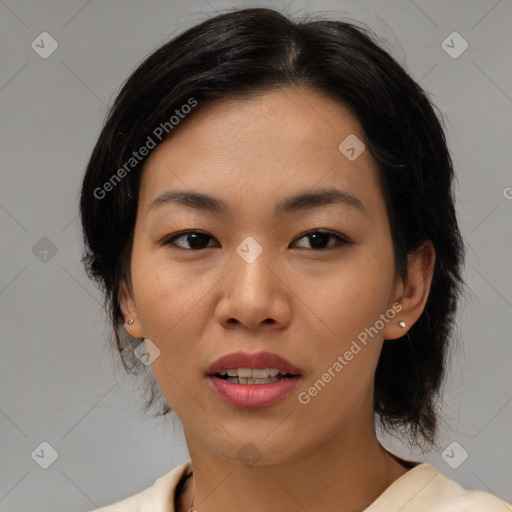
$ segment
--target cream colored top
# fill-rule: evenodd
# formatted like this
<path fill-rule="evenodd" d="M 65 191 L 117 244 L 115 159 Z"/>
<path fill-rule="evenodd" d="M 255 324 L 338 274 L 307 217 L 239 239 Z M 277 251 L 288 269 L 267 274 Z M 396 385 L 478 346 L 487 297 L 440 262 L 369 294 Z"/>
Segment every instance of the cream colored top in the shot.
<path fill-rule="evenodd" d="M 411 469 L 394 482 L 369 506 L 362 512 L 512 512 L 512 506 L 492 494 L 482 491 L 465 489 L 455 481 L 448 478 L 430 464 L 421 463 Z M 190 459 L 159 478 L 149 487 L 142 491 L 123 500 L 102 508 L 90 512 L 176 512 L 174 504 L 176 486 L 192 473 L 192 468 Z"/>

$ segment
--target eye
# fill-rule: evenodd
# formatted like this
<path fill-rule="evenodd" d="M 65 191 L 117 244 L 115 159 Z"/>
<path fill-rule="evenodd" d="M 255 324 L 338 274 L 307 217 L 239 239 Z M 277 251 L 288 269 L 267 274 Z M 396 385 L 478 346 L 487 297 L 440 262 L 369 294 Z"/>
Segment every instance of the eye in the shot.
<path fill-rule="evenodd" d="M 317 250 L 320 251 L 324 250 L 328 250 L 336 246 L 347 244 L 350 243 L 334 232 L 322 230 L 315 230 L 304 234 L 297 239 L 309 238 L 312 243 L 311 243 L 313 250 Z M 337 240 L 334 243 L 327 247 L 323 247 L 329 238 L 333 238 Z"/>
<path fill-rule="evenodd" d="M 204 243 L 209 239 L 213 239 L 211 236 L 201 231 L 190 230 L 178 234 L 164 241 L 164 245 L 170 245 L 168 244 L 177 245 L 181 248 L 192 250 L 200 250 L 206 248 L 206 246 L 203 247 Z M 176 240 L 189 238 L 189 244 L 192 247 L 183 247 L 173 242 Z"/>
<path fill-rule="evenodd" d="M 177 234 L 168 239 L 163 242 L 164 245 L 175 245 L 183 249 L 191 250 L 201 250 L 208 247 L 208 239 L 213 240 L 213 237 L 203 232 L 195 230 L 189 230 Z M 324 230 L 315 230 L 304 234 L 296 240 L 300 240 L 309 237 L 311 244 L 311 249 L 317 251 L 328 250 L 334 247 L 350 243 L 339 235 L 333 232 Z M 188 247 L 175 243 L 176 240 L 185 240 L 189 245 Z M 326 243 L 330 238 L 335 240 L 335 242 L 329 246 L 324 247 Z"/>

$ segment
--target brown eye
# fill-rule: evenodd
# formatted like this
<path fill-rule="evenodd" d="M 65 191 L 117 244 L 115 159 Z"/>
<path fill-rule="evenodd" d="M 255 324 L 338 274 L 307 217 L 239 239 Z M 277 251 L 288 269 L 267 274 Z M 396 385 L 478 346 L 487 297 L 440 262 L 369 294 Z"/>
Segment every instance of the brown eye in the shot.
<path fill-rule="evenodd" d="M 190 250 L 199 250 L 207 248 L 207 243 L 208 239 L 214 239 L 209 235 L 199 231 L 186 231 L 179 234 L 175 235 L 164 242 L 165 246 L 170 244 L 178 246 L 180 248 Z M 174 242 L 181 239 L 187 240 L 189 247 L 182 247 Z"/>
<path fill-rule="evenodd" d="M 311 231 L 302 235 L 299 239 L 308 238 L 310 239 L 311 249 L 321 251 L 330 249 L 342 245 L 349 243 L 339 235 L 332 232 L 328 231 L 314 230 L 316 231 Z M 335 239 L 335 242 L 329 246 L 325 247 L 330 238 Z"/>
<path fill-rule="evenodd" d="M 191 251 L 200 250 L 208 248 L 208 241 L 214 238 L 204 232 L 193 230 L 189 230 L 174 235 L 162 243 L 165 245 L 173 245 L 179 248 Z M 316 251 L 325 251 L 343 245 L 350 243 L 339 235 L 331 231 L 319 230 L 314 230 L 300 236 L 297 240 L 308 238 L 310 241 L 310 247 L 303 247 Z M 188 247 L 181 244 L 176 243 L 177 240 L 184 240 Z M 328 245 L 330 239 L 335 241 Z"/>

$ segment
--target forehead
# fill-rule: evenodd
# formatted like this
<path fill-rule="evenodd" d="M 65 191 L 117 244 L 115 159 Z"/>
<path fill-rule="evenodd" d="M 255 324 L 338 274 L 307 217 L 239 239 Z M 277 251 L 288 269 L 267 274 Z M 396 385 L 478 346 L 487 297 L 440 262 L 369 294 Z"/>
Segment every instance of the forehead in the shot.
<path fill-rule="evenodd" d="M 367 149 L 352 161 L 338 148 L 343 141 L 364 141 L 363 132 L 357 119 L 347 107 L 308 89 L 300 88 L 284 88 L 251 97 L 226 99 L 198 106 L 191 116 L 182 120 L 178 129 L 155 149 L 146 162 L 141 182 L 140 201 L 147 208 L 157 195 L 169 188 L 193 189 L 219 196 L 219 190 L 242 201 L 247 197 L 264 200 L 269 197 L 317 186 L 337 186 L 372 201 L 369 195 L 378 193 L 376 163 Z"/>

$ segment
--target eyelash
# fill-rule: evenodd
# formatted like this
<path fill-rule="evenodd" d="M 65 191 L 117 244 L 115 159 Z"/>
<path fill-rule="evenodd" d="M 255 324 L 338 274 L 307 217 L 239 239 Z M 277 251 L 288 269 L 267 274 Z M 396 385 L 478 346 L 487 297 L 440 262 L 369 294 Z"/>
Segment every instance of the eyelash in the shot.
<path fill-rule="evenodd" d="M 333 246 L 322 249 L 305 249 L 307 250 L 311 250 L 315 252 L 324 252 L 350 243 L 350 242 L 337 233 L 329 230 L 322 230 L 316 229 L 302 234 L 295 240 L 299 240 L 308 236 L 319 233 L 321 234 L 328 235 L 337 239 L 337 243 Z M 195 234 L 204 235 L 212 239 L 214 238 L 204 232 L 197 230 L 188 230 L 173 235 L 173 236 L 163 241 L 163 245 L 174 245 L 176 248 L 191 252 L 197 252 L 209 248 L 207 247 L 200 249 L 189 249 L 177 246 L 173 242 L 178 239 L 186 237 L 188 235 Z"/>

